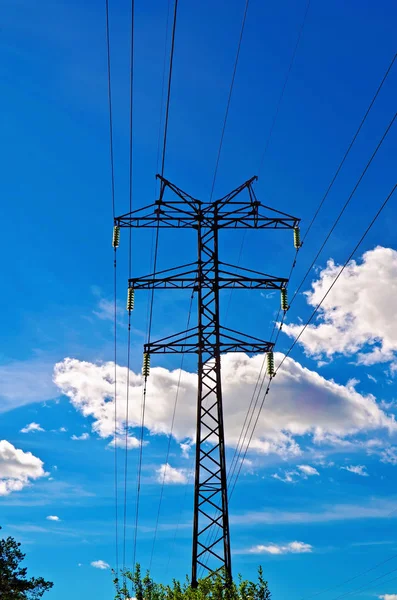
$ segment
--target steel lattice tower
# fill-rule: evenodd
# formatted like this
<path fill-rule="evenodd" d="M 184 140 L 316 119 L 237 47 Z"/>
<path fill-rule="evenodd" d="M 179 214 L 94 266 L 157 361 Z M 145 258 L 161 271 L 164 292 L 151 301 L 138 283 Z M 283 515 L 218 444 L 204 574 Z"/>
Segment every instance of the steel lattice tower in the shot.
<path fill-rule="evenodd" d="M 197 424 L 192 567 L 192 585 L 197 586 L 198 566 L 203 567 L 208 573 L 223 572 L 228 579 L 232 577 L 228 508 L 221 374 L 221 354 L 228 352 L 264 353 L 272 351 L 273 343 L 251 337 L 220 325 L 219 291 L 227 288 L 281 290 L 286 288 L 288 280 L 220 262 L 218 251 L 218 234 L 221 229 L 297 229 L 299 222 L 297 218 L 262 205 L 256 198 L 253 188 L 254 177 L 222 198 L 210 203 L 195 199 L 158 174 L 160 182 L 159 199 L 153 204 L 116 218 L 114 226 L 124 228 L 191 228 L 197 230 L 198 258 L 196 262 L 129 280 L 129 289 L 192 289 L 197 293 L 198 311 L 198 325 L 175 335 L 145 344 L 143 351 L 149 355 L 167 353 L 194 353 L 198 355 Z M 238 197 L 243 191 L 248 192 L 248 199 L 243 200 Z M 171 200 L 166 198 L 166 192 L 171 195 Z"/>

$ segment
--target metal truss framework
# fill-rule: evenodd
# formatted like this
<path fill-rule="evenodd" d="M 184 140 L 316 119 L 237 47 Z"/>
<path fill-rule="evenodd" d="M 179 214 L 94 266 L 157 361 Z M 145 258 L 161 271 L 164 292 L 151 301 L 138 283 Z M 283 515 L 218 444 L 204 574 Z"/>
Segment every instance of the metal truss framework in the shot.
<path fill-rule="evenodd" d="M 145 345 L 144 351 L 151 354 L 195 352 L 198 356 L 197 424 L 192 567 L 192 586 L 197 585 L 198 567 L 203 567 L 208 574 L 222 571 L 228 579 L 232 576 L 229 526 L 221 374 L 221 354 L 227 352 L 261 353 L 271 351 L 274 344 L 220 326 L 219 291 L 227 288 L 280 290 L 286 287 L 288 280 L 221 262 L 218 253 L 218 234 L 221 229 L 292 229 L 298 226 L 299 220 L 292 216 L 262 205 L 256 198 L 253 188 L 255 176 L 222 198 L 210 203 L 197 200 L 158 174 L 160 182 L 159 199 L 153 204 L 116 218 L 115 225 L 128 228 L 193 228 L 197 231 L 198 261 L 189 264 L 129 280 L 129 286 L 134 289 L 191 289 L 198 294 L 198 326 L 186 331 Z M 243 192 L 248 192 L 248 199 L 242 200 L 239 195 Z M 166 192 L 172 192 L 172 200 L 166 199 Z"/>

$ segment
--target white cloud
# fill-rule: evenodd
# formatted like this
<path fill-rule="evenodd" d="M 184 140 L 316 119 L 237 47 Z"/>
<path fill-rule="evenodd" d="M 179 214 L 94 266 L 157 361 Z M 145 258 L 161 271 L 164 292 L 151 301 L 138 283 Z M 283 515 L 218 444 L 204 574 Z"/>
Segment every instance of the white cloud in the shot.
<path fill-rule="evenodd" d="M 297 465 L 297 470 L 285 470 L 283 474 L 276 473 L 272 475 L 273 478 L 286 483 L 296 483 L 300 479 L 306 479 L 312 476 L 319 476 L 320 474 L 317 469 L 309 465 Z"/>
<path fill-rule="evenodd" d="M 91 436 L 87 433 L 84 433 L 79 436 L 76 436 L 74 433 L 71 437 L 72 440 L 77 441 L 84 441 L 89 439 L 90 437 Z"/>
<path fill-rule="evenodd" d="M 47 520 L 52 521 L 59 522 L 60 520 L 61 519 L 57 516 L 54 515 L 50 515 L 46 517 Z"/>
<path fill-rule="evenodd" d="M 273 474 L 272 475 L 273 478 L 283 482 L 286 483 L 295 483 L 298 479 L 294 477 L 299 475 L 297 471 L 285 471 L 283 475 L 282 473 L 281 475 L 277 473 Z"/>
<path fill-rule="evenodd" d="M 393 446 L 387 448 L 381 452 L 381 462 L 386 463 L 392 464 L 393 465 L 397 465 L 397 447 Z"/>
<path fill-rule="evenodd" d="M 59 432 L 64 433 L 68 431 L 67 428 L 63 427 L 62 426 L 59 430 Z"/>
<path fill-rule="evenodd" d="M 362 395 L 353 388 L 337 384 L 302 366 L 291 358 L 287 358 L 275 378 L 250 445 L 251 450 L 266 454 L 275 453 L 282 456 L 299 456 L 301 452 L 296 437 L 310 434 L 317 443 L 333 444 L 342 442 L 349 436 L 385 429 L 392 433 L 397 427 L 394 417 L 381 410 L 372 395 Z M 114 431 L 114 362 L 95 364 L 68 358 L 54 366 L 54 380 L 62 392 L 69 397 L 73 406 L 85 416 L 93 419 L 92 429 L 102 438 L 113 438 Z M 179 443 L 195 439 L 197 374 L 178 370 L 170 371 L 161 367 L 153 367 L 148 381 L 145 423 L 151 434 L 169 434 L 175 398 L 175 390 L 181 376 L 179 397 L 180 401 L 172 434 Z M 222 356 L 222 365 L 226 439 L 227 445 L 236 446 L 246 412 L 246 405 L 241 402 L 241 397 L 250 397 L 253 393 L 263 361 L 263 356 L 250 357 L 240 353 Z M 129 421 L 131 428 L 141 426 L 141 375 L 130 372 Z M 123 435 L 125 424 L 127 368 L 117 366 L 118 392 L 118 418 L 116 427 L 118 435 Z M 275 352 L 276 365 L 284 355 Z"/>
<path fill-rule="evenodd" d="M 109 444 L 110 447 L 114 447 L 116 446 L 125 449 L 126 445 L 126 440 L 125 436 L 119 435 L 117 437 L 112 440 Z M 141 446 L 140 440 L 133 436 L 128 436 L 127 439 L 127 448 L 128 450 L 138 448 Z"/>
<path fill-rule="evenodd" d="M 188 477 L 185 469 L 174 468 L 167 463 L 160 466 L 160 468 L 156 470 L 157 476 L 157 480 L 159 483 L 170 484 L 183 484 L 187 483 Z"/>
<path fill-rule="evenodd" d="M 103 570 L 105 570 L 110 569 L 110 565 L 104 561 L 102 560 L 99 560 L 91 562 L 91 566 L 98 569 Z"/>
<path fill-rule="evenodd" d="M 397 600 L 397 594 L 385 594 L 383 595 L 379 595 L 378 598 L 380 598 L 382 600 Z"/>
<path fill-rule="evenodd" d="M 397 251 L 379 246 L 363 254 L 361 262 L 351 261 L 340 276 L 338 283 L 325 299 L 318 312 L 320 324 L 312 324 L 308 326 L 299 341 L 303 346 L 307 354 L 318 358 L 334 356 L 335 352 L 350 356 L 359 352 L 358 363 L 369 365 L 384 362 L 390 362 L 395 359 L 397 350 L 397 307 L 393 300 L 397 293 Z M 341 267 L 335 264 L 333 260 L 329 260 L 326 267 L 319 274 L 319 278 L 312 283 L 312 290 L 306 293 L 307 303 L 314 307 L 319 303 L 339 272 Z M 284 324 L 283 332 L 292 337 L 297 336 L 303 327 L 299 324 Z"/>
<path fill-rule="evenodd" d="M 252 547 L 246 551 L 240 553 L 253 554 L 270 554 L 275 555 L 290 554 L 311 553 L 313 549 L 312 545 L 303 542 L 295 541 L 283 545 L 277 544 L 257 545 Z"/>
<path fill-rule="evenodd" d="M 31 423 L 27 425 L 19 431 L 22 433 L 39 432 L 37 431 L 43 432 L 44 430 L 40 425 L 34 422 L 31 422 Z"/>
<path fill-rule="evenodd" d="M 309 465 L 298 465 L 298 469 L 306 476 L 319 476 L 319 473 L 317 469 Z"/>
<path fill-rule="evenodd" d="M 42 461 L 29 452 L 25 452 L 20 449 L 15 448 L 12 444 L 5 440 L 0 440 L 0 496 L 5 496 L 20 490 L 29 485 L 31 480 L 35 480 L 47 475 L 44 470 Z"/>
<path fill-rule="evenodd" d="M 366 471 L 366 467 L 362 465 L 354 465 L 356 466 L 350 465 L 352 466 L 342 467 L 341 468 L 352 473 L 362 476 L 369 476 L 368 472 Z"/>

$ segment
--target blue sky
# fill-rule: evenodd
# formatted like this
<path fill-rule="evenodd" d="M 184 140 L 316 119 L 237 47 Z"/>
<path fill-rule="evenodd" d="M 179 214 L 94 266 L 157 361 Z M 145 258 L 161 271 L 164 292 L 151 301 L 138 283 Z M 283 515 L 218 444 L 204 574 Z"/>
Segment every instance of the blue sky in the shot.
<path fill-rule="evenodd" d="M 23 543 L 30 571 L 55 582 L 48 599 L 111 598 L 111 574 L 99 561 L 114 566 L 114 452 L 112 448 L 112 404 L 103 400 L 111 395 L 113 263 L 104 3 L 4 0 L 0 40 L 2 93 L 0 99 L 3 217 L 1 225 L 3 293 L 0 298 L 3 342 L 0 357 L 0 526 Z M 397 291 L 396 199 L 391 200 L 318 315 L 278 374 L 264 409 L 230 506 L 234 571 L 250 577 L 261 563 L 275 598 L 301 599 L 392 558 L 366 575 L 318 597 L 329 600 L 361 586 L 360 597 L 367 598 L 397 594 L 397 570 L 395 469 L 397 464 L 395 384 L 397 337 L 394 295 Z M 250 2 L 215 192 L 219 197 L 257 173 L 256 193 L 262 202 L 301 217 L 304 232 L 395 52 L 395 2 L 312 2 L 262 170 L 258 169 L 305 9 L 305 1 L 269 2 Z M 193 195 L 207 200 L 210 190 L 244 5 L 244 1 L 180 3 L 165 176 Z M 134 208 L 150 203 L 155 197 L 167 1 L 136 1 L 134 117 Z M 396 129 L 394 125 L 307 281 L 290 312 L 277 351 L 286 352 L 294 336 L 351 251 L 395 181 Z M 180 443 L 188 443 L 194 427 L 194 361 L 186 359 L 153 566 L 153 575 L 164 582 L 190 571 L 192 488 L 189 478 L 192 458 L 184 458 Z M 150 557 L 169 430 L 180 359 L 154 359 L 148 391 L 148 426 L 143 461 L 138 559 L 145 566 Z M 302 250 L 290 287 L 295 289 L 396 110 L 397 69 L 395 65 Z M 128 211 L 128 119 L 129 3 L 116 0 L 110 3 L 115 137 L 116 213 Z M 262 358 L 229 355 L 224 362 L 227 454 L 231 458 Z M 282 276 L 287 274 L 294 254 L 291 234 L 254 232 L 245 237 L 240 265 Z M 268 338 L 278 309 L 279 297 L 234 291 L 226 325 Z M 190 294 L 163 292 L 156 295 L 152 337 L 160 337 L 185 328 Z M 133 425 L 139 412 L 142 345 L 145 341 L 147 294 L 137 294 L 133 318 L 131 396 Z M 123 232 L 118 265 L 120 412 L 125 401 L 127 234 Z M 178 265 L 183 254 L 194 259 L 194 233 L 173 232 L 160 235 L 159 269 Z M 136 232 L 133 239 L 133 270 L 138 275 L 151 271 L 151 234 Z M 129 450 L 127 557 L 132 560 L 133 520 L 138 450 Z M 221 239 L 221 252 L 226 262 L 238 261 L 243 234 L 231 231 Z M 227 311 L 228 293 L 222 299 L 222 310 Z"/>

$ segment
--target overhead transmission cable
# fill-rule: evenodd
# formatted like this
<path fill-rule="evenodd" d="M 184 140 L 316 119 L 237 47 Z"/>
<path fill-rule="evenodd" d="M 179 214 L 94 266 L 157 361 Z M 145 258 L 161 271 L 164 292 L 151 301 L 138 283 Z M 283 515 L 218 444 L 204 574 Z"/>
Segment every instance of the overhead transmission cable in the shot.
<path fill-rule="evenodd" d="M 311 229 L 320 211 L 340 172 L 367 118 L 389 74 L 397 57 L 397 52 L 393 57 L 366 111 L 339 165 L 316 211 L 313 216 L 311 221 L 302 239 L 302 244 L 303 244 Z"/>
<path fill-rule="evenodd" d="M 259 399 L 262 387 L 259 383 L 265 368 L 266 362 L 266 354 L 263 359 L 259 374 L 256 382 L 249 406 L 238 441 L 231 463 L 229 471 L 229 484 L 231 482 L 237 467 L 240 461 L 242 449 L 244 446 Z M 300 247 L 296 249 L 293 261 L 288 278 L 289 281 L 296 265 L 298 253 L 300 249 Z M 272 342 L 281 311 L 279 307 L 270 338 L 270 342 Z M 280 326 L 276 334 L 275 345 L 276 345 L 281 327 Z M 282 322 L 283 324 L 287 311 L 283 311 Z M 266 377 L 266 370 L 264 375 Z M 229 500 L 231 496 L 229 493 Z M 254 403 L 255 396 L 256 398 Z"/>
<path fill-rule="evenodd" d="M 376 582 L 388 575 L 397 571 L 397 567 L 388 572 L 381 575 L 368 582 L 367 582 L 361 586 L 350 591 L 342 594 L 332 599 L 333 600 L 339 600 L 346 597 L 350 595 L 356 595 L 358 592 L 365 591 L 371 587 L 371 584 Z M 395 577 L 393 578 L 387 582 L 380 582 L 383 583 L 387 583 L 396 579 Z"/>
<path fill-rule="evenodd" d="M 116 576 L 118 575 L 119 567 L 118 504 L 118 463 L 116 438 L 117 432 L 117 271 L 116 248 L 114 246 L 114 267 L 113 284 L 114 306 L 113 308 L 114 312 L 113 316 L 114 322 L 114 437 L 115 441 L 114 454 L 114 485 L 115 507 L 115 546 Z M 111 73 L 110 31 L 109 22 L 109 0 L 105 0 L 106 30 L 107 66 L 108 100 L 109 122 L 109 147 L 110 153 L 111 187 L 112 209 L 113 222 L 115 217 L 115 185 L 114 162 L 113 139 L 113 121 L 112 98 Z"/>
<path fill-rule="evenodd" d="M 165 463 L 161 483 L 161 489 L 154 534 L 149 565 L 149 571 L 151 570 L 157 536 L 164 490 L 167 472 L 172 439 L 174 430 L 175 420 L 181 382 L 184 360 L 184 354 L 182 354 L 180 365 L 179 374 L 176 391 L 171 423 L 170 430 L 168 437 L 168 442 Z M 194 288 L 191 294 L 187 320 L 185 342 L 187 337 L 190 324 L 192 309 L 194 294 Z"/>
<path fill-rule="evenodd" d="M 337 584 L 323 589 L 308 596 L 301 598 L 301 600 L 309 600 L 325 593 L 331 591 L 349 583 L 360 577 L 365 575 L 386 563 L 391 561 L 393 559 L 397 558 L 397 554 L 394 555 L 385 560 L 381 561 L 374 566 L 359 573 L 354 576 L 347 579 Z"/>
<path fill-rule="evenodd" d="M 258 176 L 262 170 L 265 159 L 279 114 L 287 85 L 291 74 L 306 22 L 310 6 L 311 0 L 308 0 L 303 18 L 299 29 L 298 34 L 289 65 L 286 72 L 285 77 L 276 105 L 272 121 L 265 143 L 263 154 L 259 164 Z M 246 237 L 246 231 L 244 231 L 242 238 L 237 264 L 238 267 L 240 264 Z M 229 312 L 234 289 L 234 285 L 230 291 L 226 310 L 225 321 L 226 322 Z"/>
<path fill-rule="evenodd" d="M 124 503 L 123 526 L 123 566 L 124 588 L 126 587 L 125 575 L 126 561 L 126 537 L 127 515 L 127 490 L 128 468 L 128 461 L 129 451 L 128 447 L 129 439 L 129 405 L 130 383 L 131 342 L 131 321 L 132 311 L 128 309 L 127 357 L 126 399 L 125 434 L 125 451 L 124 474 Z M 129 91 L 130 95 L 129 118 L 129 212 L 132 213 L 133 187 L 133 100 L 134 78 L 134 30 L 135 8 L 135 1 L 131 0 L 131 17 L 130 34 L 131 38 L 130 45 L 130 87 Z M 129 280 L 132 276 L 132 227 L 129 232 L 128 261 L 128 274 Z M 117 441 L 115 438 L 115 443 L 117 446 Z"/>
<path fill-rule="evenodd" d="M 141 427 L 139 455 L 137 473 L 137 491 L 134 538 L 133 555 L 133 565 L 135 568 L 136 558 L 137 535 L 139 516 L 139 506 L 141 479 L 142 464 L 146 406 L 147 384 L 147 374 L 144 374 L 144 381 L 141 414 Z M 177 18 L 178 0 L 175 0 L 174 7 L 172 34 L 170 56 L 167 93 L 165 116 L 164 133 L 162 152 L 161 169 L 161 176 L 164 176 L 165 161 L 166 157 L 168 129 L 170 103 L 173 66 L 175 43 L 175 38 Z M 150 344 L 153 315 L 154 293 L 154 287 L 151 294 L 147 340 Z M 154 263 L 153 272 L 156 274 L 159 236 L 159 222 L 156 228 L 156 236 L 154 252 Z"/>
<path fill-rule="evenodd" d="M 212 183 L 210 197 L 210 202 L 212 201 L 219 165 L 223 144 L 229 112 L 231 101 L 237 69 L 244 31 L 246 20 L 249 4 L 249 0 L 246 0 L 242 23 L 239 38 L 232 76 L 225 113 L 218 150 L 215 169 L 213 178 Z"/>
<path fill-rule="evenodd" d="M 290 309 L 293 302 L 307 277 L 307 276 L 337 225 L 346 209 L 353 197 L 370 165 L 375 157 L 395 120 L 397 114 L 395 114 L 385 131 L 382 137 L 362 172 L 357 182 L 347 200 L 338 215 L 326 237 L 312 264 L 294 293 L 289 305 L 288 310 Z M 280 332 L 287 312 L 285 312 L 281 323 L 279 327 Z M 262 376 L 263 367 L 266 360 L 264 360 L 258 379 Z M 336 178 L 334 177 L 328 189 L 329 190 Z M 253 395 L 255 395 L 258 383 L 257 381 Z M 248 413 L 251 409 L 252 403 L 252 398 L 248 411 Z M 296 263 L 296 256 L 293 265 L 293 268 Z M 277 334 L 276 343 L 278 339 L 279 334 Z M 337 171 L 340 172 L 340 166 Z M 315 222 L 313 218 L 312 223 Z M 254 410 L 255 410 L 256 405 L 255 403 Z M 354 140 L 357 136 L 356 133 Z M 277 322 L 277 316 L 275 323 Z M 291 277 L 292 269 L 290 275 Z"/>
<path fill-rule="evenodd" d="M 268 395 L 270 389 L 271 383 L 281 367 L 289 356 L 296 344 L 299 340 L 306 329 L 309 325 L 327 297 L 339 279 L 345 269 L 371 229 L 381 213 L 384 209 L 394 193 L 397 187 L 396 183 L 388 195 L 375 215 L 362 236 L 341 268 L 319 303 L 317 305 L 300 332 L 295 338 L 289 349 L 277 367 L 273 375 L 269 380 L 265 393 L 263 395 L 261 404 L 251 432 L 249 440 L 243 456 L 243 460 L 240 462 L 239 469 L 232 489 L 234 489 L 241 471 L 241 467 L 248 451 L 254 433 L 267 395 Z"/>
<path fill-rule="evenodd" d="M 350 152 L 369 114 L 395 62 L 397 56 L 397 52 L 388 67 L 361 121 L 359 126 L 354 135 L 324 195 L 302 239 L 302 244 L 304 243 L 322 207 L 338 176 L 340 171 Z M 304 276 L 294 293 L 289 306 L 291 306 L 302 287 L 315 263 L 350 202 L 356 190 L 355 187 L 339 214 L 333 226 L 329 232 Z M 379 144 L 357 183 L 358 187 L 367 170 L 393 123 L 396 116 L 395 114 L 379 143 Z"/>

